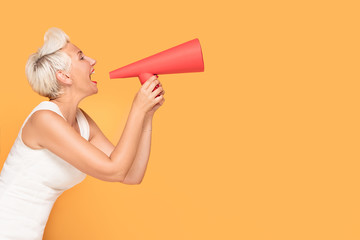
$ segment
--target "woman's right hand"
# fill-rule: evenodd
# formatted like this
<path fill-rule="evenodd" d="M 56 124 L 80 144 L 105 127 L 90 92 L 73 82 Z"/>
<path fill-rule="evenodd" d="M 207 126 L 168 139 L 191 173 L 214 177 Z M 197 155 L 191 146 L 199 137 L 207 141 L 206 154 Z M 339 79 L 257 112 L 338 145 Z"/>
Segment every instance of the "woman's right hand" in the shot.
<path fill-rule="evenodd" d="M 163 100 L 163 96 L 159 95 L 163 90 L 164 89 L 160 86 L 156 89 L 153 91 L 154 88 L 160 83 L 155 75 L 151 77 L 145 82 L 137 93 L 134 99 L 133 104 L 133 108 L 137 109 L 145 114 L 152 110 L 155 105 L 159 103 Z"/>

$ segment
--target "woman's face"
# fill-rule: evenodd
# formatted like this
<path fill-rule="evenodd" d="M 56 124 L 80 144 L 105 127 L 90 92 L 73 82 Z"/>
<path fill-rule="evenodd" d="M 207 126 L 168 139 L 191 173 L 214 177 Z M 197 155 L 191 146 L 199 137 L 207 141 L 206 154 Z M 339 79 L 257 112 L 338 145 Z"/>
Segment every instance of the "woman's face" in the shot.
<path fill-rule="evenodd" d="M 84 93 L 87 95 L 91 95 L 97 93 L 98 89 L 97 88 L 97 82 L 91 80 L 91 75 L 94 70 L 94 66 L 97 61 L 85 55 L 78 47 L 73 44 L 69 42 L 65 46 L 62 50 L 70 56 L 71 60 L 71 68 L 70 72 L 68 76 L 72 80 L 71 83 L 72 87 L 75 87 L 76 91 L 81 91 L 79 92 Z"/>

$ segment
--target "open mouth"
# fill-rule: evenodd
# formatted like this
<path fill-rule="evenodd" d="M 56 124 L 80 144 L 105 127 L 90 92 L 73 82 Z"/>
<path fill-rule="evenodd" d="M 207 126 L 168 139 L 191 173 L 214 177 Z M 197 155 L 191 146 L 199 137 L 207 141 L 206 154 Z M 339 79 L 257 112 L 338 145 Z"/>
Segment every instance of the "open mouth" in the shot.
<path fill-rule="evenodd" d="M 97 82 L 92 80 L 91 79 L 91 75 L 95 73 L 95 70 L 93 69 L 89 76 L 91 81 L 96 84 L 97 84 Z"/>

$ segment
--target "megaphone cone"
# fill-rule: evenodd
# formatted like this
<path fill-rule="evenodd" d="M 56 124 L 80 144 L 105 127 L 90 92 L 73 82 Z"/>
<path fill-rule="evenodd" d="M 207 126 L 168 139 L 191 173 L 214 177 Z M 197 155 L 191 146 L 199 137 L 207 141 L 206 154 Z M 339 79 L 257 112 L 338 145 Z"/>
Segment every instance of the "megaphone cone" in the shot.
<path fill-rule="evenodd" d="M 112 79 L 116 78 L 139 77 L 141 84 L 143 84 L 147 79 L 153 75 L 195 72 L 204 72 L 204 65 L 202 52 L 199 40 L 197 38 L 192 40 L 184 43 L 169 49 L 156 54 L 110 72 L 110 78 Z"/>

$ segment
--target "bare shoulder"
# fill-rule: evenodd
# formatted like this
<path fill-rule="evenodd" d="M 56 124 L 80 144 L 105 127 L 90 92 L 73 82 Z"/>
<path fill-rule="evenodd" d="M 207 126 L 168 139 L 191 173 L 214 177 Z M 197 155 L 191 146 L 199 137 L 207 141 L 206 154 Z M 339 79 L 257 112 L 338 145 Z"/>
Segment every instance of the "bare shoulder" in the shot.
<path fill-rule="evenodd" d="M 56 124 L 61 124 L 61 125 L 66 123 L 65 119 L 58 114 L 53 111 L 49 110 L 39 110 L 32 114 L 32 115 L 28 120 L 27 125 L 29 122 L 29 126 L 37 128 L 52 127 L 58 125 Z"/>
<path fill-rule="evenodd" d="M 24 144 L 36 149 L 47 149 L 59 157 L 83 172 L 96 178 L 107 181 L 119 181 L 119 172 L 114 163 L 106 154 L 81 136 L 75 129 L 58 114 L 49 110 L 39 110 L 30 117 L 23 129 L 23 138 Z"/>
<path fill-rule="evenodd" d="M 38 110 L 31 115 L 25 124 L 22 130 L 22 139 L 25 145 L 33 149 L 39 149 L 44 148 L 39 144 L 38 137 L 47 132 L 47 129 L 57 129 L 62 127 L 60 126 L 66 124 L 66 122 L 61 116 L 54 112 L 50 110 Z"/>

